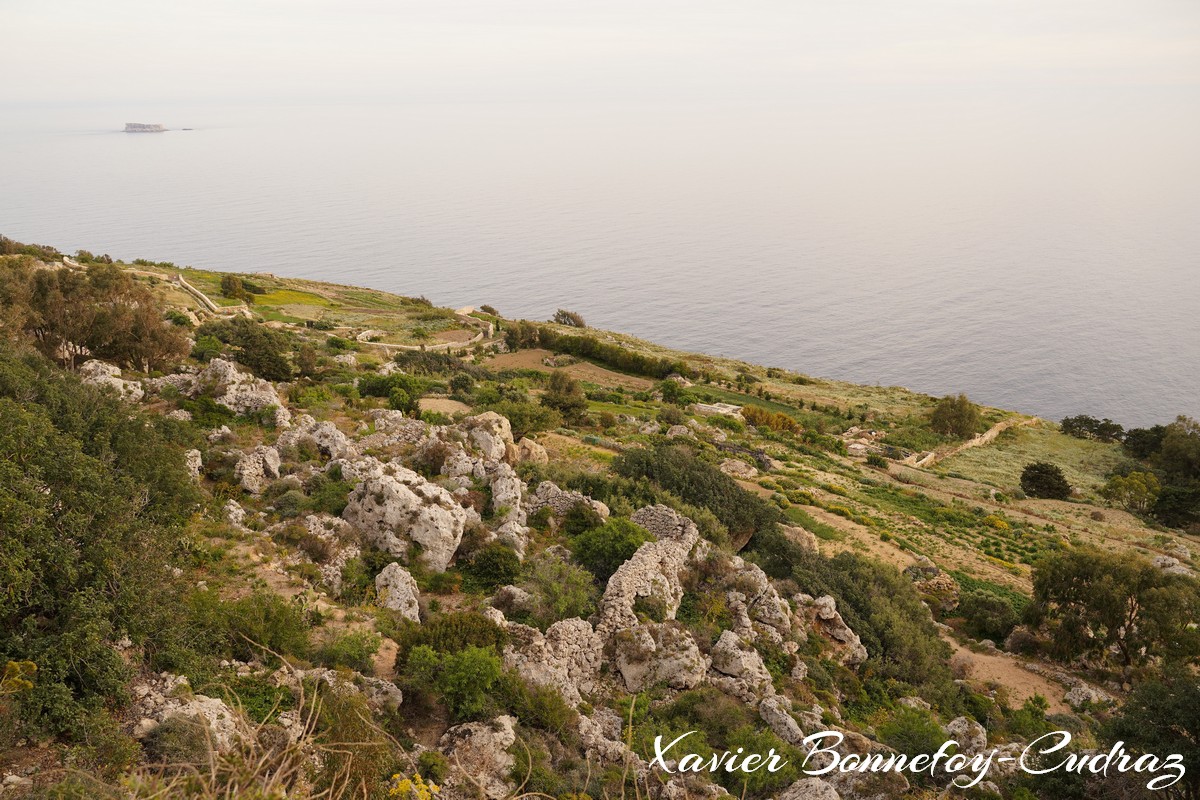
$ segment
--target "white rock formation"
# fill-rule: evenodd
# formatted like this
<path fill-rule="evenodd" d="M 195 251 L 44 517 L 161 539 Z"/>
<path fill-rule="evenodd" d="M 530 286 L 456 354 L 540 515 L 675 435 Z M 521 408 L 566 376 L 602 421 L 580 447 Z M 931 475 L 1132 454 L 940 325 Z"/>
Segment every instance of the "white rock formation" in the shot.
<path fill-rule="evenodd" d="M 275 448 L 262 445 L 258 445 L 251 452 L 243 453 L 234 469 L 234 476 L 245 490 L 253 494 L 260 494 L 271 480 L 279 478 L 279 468 L 282 463 L 278 452 Z"/>
<path fill-rule="evenodd" d="M 758 710 L 760 716 L 772 731 L 784 741 L 793 745 L 799 745 L 804 737 L 804 732 L 793 716 L 791 702 L 786 696 L 775 694 L 765 698 L 760 702 Z"/>
<path fill-rule="evenodd" d="M 774 694 L 772 679 L 759 653 L 753 646 L 731 631 L 724 631 L 712 650 L 712 672 L 710 682 L 752 706 L 762 697 Z"/>
<path fill-rule="evenodd" d="M 105 362 L 93 359 L 85 362 L 80 366 L 78 372 L 83 382 L 88 384 L 111 389 L 123 400 L 130 402 L 138 402 L 144 397 L 144 391 L 139 382 L 122 380 L 120 368 Z"/>
<path fill-rule="evenodd" d="M 318 422 L 305 413 L 293 420 L 291 427 L 280 435 L 275 446 L 280 451 L 297 446 L 303 442 L 309 442 L 327 457 L 337 459 L 352 459 L 358 455 L 358 450 L 353 441 L 336 427 L 331 421 Z"/>
<path fill-rule="evenodd" d="M 587 621 L 575 618 L 558 621 L 550 626 L 544 635 L 535 628 L 510 622 L 505 626 L 510 636 L 504 652 L 505 667 L 517 670 L 526 681 L 555 689 L 572 708 L 582 702 L 581 692 L 588 693 L 595 690 L 602 659 L 602 641 Z"/>
<path fill-rule="evenodd" d="M 526 462 L 536 464 L 546 464 L 550 461 L 546 450 L 539 442 L 527 436 L 522 438 L 517 444 L 518 453 L 518 457 L 521 462 Z"/>
<path fill-rule="evenodd" d="M 134 699 L 131 711 L 137 720 L 134 734 L 140 737 L 149 733 L 161 723 L 173 717 L 199 717 L 209 729 L 213 748 L 218 752 L 225 752 L 231 749 L 248 730 L 244 721 L 222 700 L 202 695 L 193 695 L 185 677 L 164 672 L 145 681 L 134 683 L 131 692 Z"/>
<path fill-rule="evenodd" d="M 279 409 L 276 418 L 276 424 L 283 428 L 290 423 L 290 415 L 272 384 L 247 373 L 239 372 L 232 362 L 215 357 L 195 378 L 194 388 L 189 394 L 205 393 L 211 395 L 215 402 L 239 414 L 246 414 L 272 407 Z"/>
<path fill-rule="evenodd" d="M 680 573 L 686 565 L 692 549 L 701 538 L 693 521 L 679 515 L 668 507 L 659 505 L 642 509 L 633 515 L 632 520 L 660 538 L 642 545 L 610 578 L 601 602 L 597 630 L 606 636 L 640 624 L 633 607 L 641 599 L 662 610 L 664 621 L 674 619 L 683 595 Z"/>
<path fill-rule="evenodd" d="M 517 720 L 510 716 L 500 716 L 488 722 L 472 722 L 451 727 L 440 739 L 439 748 L 451 764 L 451 771 L 443 783 L 443 788 L 451 790 L 456 796 L 473 797 L 477 786 L 488 800 L 501 800 L 511 794 L 515 787 L 510 778 L 510 772 L 516 760 L 507 751 L 516 741 L 515 727 Z"/>
<path fill-rule="evenodd" d="M 557 485 L 550 481 L 541 481 L 533 494 L 528 496 L 525 502 L 525 507 L 528 514 L 533 514 L 545 507 L 549 507 L 556 517 L 561 517 L 567 513 L 576 505 L 580 503 L 589 503 L 602 518 L 607 518 L 609 514 L 609 509 L 604 503 L 590 498 L 577 491 L 569 491 L 560 489 Z"/>
<path fill-rule="evenodd" d="M 610 640 L 614 664 L 629 692 L 637 693 L 658 684 L 664 684 L 675 689 L 690 689 L 699 685 L 705 677 L 707 664 L 696 643 L 688 631 L 681 626 L 661 623 L 650 623 L 618 631 Z"/>
<path fill-rule="evenodd" d="M 458 426 L 466 432 L 470 442 L 487 459 L 498 461 L 504 460 L 514 446 L 511 426 L 508 420 L 497 412 L 490 411 L 464 419 Z"/>
<path fill-rule="evenodd" d="M 375 583 L 379 605 L 398 612 L 401 616 L 414 622 L 420 622 L 419 603 L 419 589 L 413 576 L 397 562 L 391 562 L 376 576 Z"/>
<path fill-rule="evenodd" d="M 369 475 L 352 491 L 342 517 L 362 532 L 376 546 L 394 555 L 405 555 L 413 543 L 421 546 L 420 558 L 432 571 L 444 571 L 450 564 L 461 540 L 467 517 L 466 512 L 445 489 L 429 482 L 412 470 L 388 463 L 379 473 Z"/>
<path fill-rule="evenodd" d="M 185 452 L 185 463 L 189 473 L 194 478 L 199 478 L 203 467 L 202 453 L 196 449 L 191 449 Z"/>

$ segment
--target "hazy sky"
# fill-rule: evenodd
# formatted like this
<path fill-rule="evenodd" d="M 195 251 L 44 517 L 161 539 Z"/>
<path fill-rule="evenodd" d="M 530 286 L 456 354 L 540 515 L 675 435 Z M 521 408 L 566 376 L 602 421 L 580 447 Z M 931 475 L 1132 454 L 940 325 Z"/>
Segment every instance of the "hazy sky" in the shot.
<path fill-rule="evenodd" d="M 0 27 L 7 32 L 0 53 L 0 104 L 67 103 L 327 102 L 373 100 L 735 103 L 823 98 L 934 103 L 965 96 L 986 102 L 989 96 L 1114 96 L 1134 89 L 1140 96 L 1159 95 L 1196 105 L 1200 68 L 1200 1 L 1191 0 L 785 0 L 778 2 L 686 0 L 544 0 L 171 0 L 0 0 Z"/>

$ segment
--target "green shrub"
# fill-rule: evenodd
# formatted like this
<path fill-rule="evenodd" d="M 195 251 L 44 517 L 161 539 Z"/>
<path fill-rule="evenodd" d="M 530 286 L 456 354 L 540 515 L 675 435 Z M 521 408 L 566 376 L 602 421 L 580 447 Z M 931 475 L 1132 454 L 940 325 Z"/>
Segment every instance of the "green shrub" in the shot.
<path fill-rule="evenodd" d="M 449 763 L 445 756 L 436 750 L 423 750 L 417 758 L 418 773 L 428 781 L 440 784 L 448 774 L 449 768 Z"/>
<path fill-rule="evenodd" d="M 956 613 L 965 619 L 965 630 L 976 639 L 990 639 L 996 642 L 1002 642 L 1020 621 L 1020 609 L 1015 608 L 1009 600 L 985 590 L 967 590 L 962 593 Z"/>
<path fill-rule="evenodd" d="M 407 658 L 405 674 L 418 687 L 424 690 L 433 690 L 438 693 L 455 719 L 464 720 L 482 717 L 492 706 L 492 690 L 502 675 L 502 661 L 493 649 L 470 646 L 456 652 L 441 654 L 428 645 L 419 645 L 411 650 Z"/>
<path fill-rule="evenodd" d="M 1071 493 L 1071 487 L 1061 469 L 1056 465 L 1046 462 L 1035 462 L 1025 466 L 1021 474 L 1020 483 L 1022 491 L 1029 497 L 1057 499 L 1067 499 Z"/>
<path fill-rule="evenodd" d="M 575 537 L 604 524 L 604 519 L 590 503 L 581 501 L 572 506 L 563 517 L 561 528 L 562 532 L 569 537 Z"/>
<path fill-rule="evenodd" d="M 343 667 L 365 673 L 370 673 L 373 666 L 373 658 L 382 643 L 380 635 L 368 630 L 335 632 L 323 641 L 316 650 L 315 660 L 325 666 L 335 668 Z"/>
<path fill-rule="evenodd" d="M 206 721 L 199 715 L 186 716 L 180 713 L 166 719 L 152 730 L 143 740 L 142 745 L 148 759 L 153 762 L 176 765 L 191 765 L 199 767 L 208 763 L 209 755 L 209 734 Z"/>
<path fill-rule="evenodd" d="M 523 725 L 543 730 L 562 736 L 573 730 L 577 715 L 576 711 L 567 705 L 557 690 L 547 686 L 528 684 L 514 671 L 509 670 L 502 675 L 497 685 L 497 695 L 504 708 L 518 718 Z"/>
<path fill-rule="evenodd" d="M 455 612 L 436 616 L 421 625 L 404 619 L 394 637 L 398 645 L 397 662 L 397 672 L 405 672 L 410 651 L 417 647 L 425 646 L 440 654 L 455 653 L 469 647 L 488 648 L 500 653 L 507 639 L 505 631 L 485 616 L 476 612 Z"/>
<path fill-rule="evenodd" d="M 604 584 L 619 567 L 633 555 L 642 544 L 652 539 L 648 531 L 625 518 L 613 518 L 600 527 L 582 533 L 571 542 L 571 548 L 576 560 L 592 573 L 600 583 Z"/>
<path fill-rule="evenodd" d="M 596 611 L 597 593 L 592 575 L 584 569 L 549 555 L 540 555 L 527 562 L 527 575 L 520 585 L 532 595 L 533 607 L 528 613 L 527 621 L 543 630 L 556 621 L 576 617 L 586 618 Z"/>
<path fill-rule="evenodd" d="M 498 542 L 491 542 L 472 555 L 470 561 L 461 568 L 468 581 L 469 588 L 485 592 L 493 590 L 499 586 L 515 583 L 521 574 L 521 561 L 514 550 Z"/>
<path fill-rule="evenodd" d="M 945 740 L 945 733 L 928 711 L 922 709 L 902 706 L 897 711 L 893 717 L 878 727 L 880 741 L 905 755 L 914 756 L 920 754 L 935 753 Z"/>
<path fill-rule="evenodd" d="M 966 395 L 961 393 L 957 396 L 947 395 L 938 402 L 931 415 L 930 426 L 937 433 L 962 439 L 966 439 L 977 433 L 982 421 L 979 407 L 969 401 Z"/>
<path fill-rule="evenodd" d="M 208 640 L 207 649 L 235 659 L 246 661 L 264 657 L 265 648 L 282 655 L 306 656 L 310 649 L 308 620 L 298 606 L 284 597 L 260 590 L 246 597 L 230 601 L 222 600 L 214 591 L 195 592 L 187 599 L 188 615 L 192 623 Z"/>

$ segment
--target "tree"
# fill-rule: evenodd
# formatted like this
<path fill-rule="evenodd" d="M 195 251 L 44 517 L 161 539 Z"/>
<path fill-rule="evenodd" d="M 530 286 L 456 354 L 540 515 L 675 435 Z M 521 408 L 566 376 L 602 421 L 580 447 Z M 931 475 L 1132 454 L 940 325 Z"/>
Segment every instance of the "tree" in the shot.
<path fill-rule="evenodd" d="M 1156 425 L 1149 428 L 1138 428 L 1127 431 L 1123 440 L 1123 447 L 1126 453 L 1132 457 L 1141 460 L 1149 459 L 1158 452 L 1161 447 L 1163 439 L 1166 433 L 1166 426 Z"/>
<path fill-rule="evenodd" d="M 1169 665 L 1160 675 L 1136 685 L 1122 708 L 1111 720 L 1104 732 L 1109 742 L 1124 742 L 1134 752 L 1156 754 L 1177 753 L 1182 756 L 1185 773 L 1180 782 L 1164 791 L 1163 796 L 1183 800 L 1200 800 L 1200 683 L 1189 669 L 1180 665 Z"/>
<path fill-rule="evenodd" d="M 557 370 L 550 373 L 546 394 L 541 397 L 541 404 L 559 412 L 568 424 L 575 424 L 582 420 L 587 410 L 587 399 L 578 381 L 565 372 Z"/>
<path fill-rule="evenodd" d="M 1086 546 L 1049 555 L 1035 566 L 1033 574 L 1033 601 L 1027 609 L 1027 619 L 1036 626 L 1044 625 L 1050 635 L 1052 656 L 1067 661 L 1084 654 L 1105 659 L 1115 649 L 1126 672 L 1156 657 L 1194 658 L 1200 654 L 1200 632 L 1190 626 L 1200 611 L 1200 584 L 1190 578 L 1166 573 L 1143 557 L 1129 553 L 1115 554 Z"/>
<path fill-rule="evenodd" d="M 295 358 L 297 369 L 302 377 L 312 378 L 317 372 L 317 354 L 315 349 L 311 344 L 306 342 L 298 350 Z"/>
<path fill-rule="evenodd" d="M 1100 493 L 1105 499 L 1134 513 L 1145 514 L 1152 508 L 1157 500 L 1161 491 L 1161 484 L 1153 473 L 1135 471 L 1126 476 L 1114 476 L 1100 489 Z"/>
<path fill-rule="evenodd" d="M 558 324 L 574 327 L 583 328 L 587 327 L 583 318 L 580 314 L 560 308 L 556 312 L 552 321 Z"/>
<path fill-rule="evenodd" d="M 1167 426 L 1159 451 L 1154 459 L 1155 464 L 1163 473 L 1168 483 L 1176 485 L 1186 485 L 1200 480 L 1200 422 L 1189 417 L 1179 416 L 1176 421 Z"/>
<path fill-rule="evenodd" d="M 601 584 L 606 583 L 613 573 L 633 555 L 641 545 L 652 538 L 647 530 L 625 518 L 613 518 L 603 525 L 585 532 L 571 542 L 571 548 L 577 561 L 592 573 Z"/>
<path fill-rule="evenodd" d="M 981 418 L 979 407 L 970 402 L 965 394 L 960 393 L 956 396 L 948 395 L 940 400 L 932 413 L 930 425 L 935 432 L 961 439 L 972 437 L 980 426 Z"/>
<path fill-rule="evenodd" d="M 245 317 L 237 317 L 231 320 L 212 321 L 204 324 L 197 331 L 197 340 L 205 336 L 212 336 L 234 348 L 237 361 L 259 377 L 271 381 L 284 381 L 292 379 L 293 371 L 285 353 L 290 349 L 288 336 Z"/>
<path fill-rule="evenodd" d="M 1120 441 L 1123 437 L 1124 431 L 1122 426 L 1107 418 L 1100 420 L 1087 415 L 1080 415 L 1064 418 L 1061 423 L 1061 432 L 1074 437 L 1084 439 L 1092 439 L 1103 442 L 1109 442 Z"/>
<path fill-rule="evenodd" d="M 9 272 L 0 289 L 0 304 L 15 319 L 21 320 L 22 332 L 31 337 L 43 354 L 74 367 L 80 357 L 88 355 L 144 370 L 157 369 L 176 362 L 187 353 L 186 336 L 181 330 L 165 321 L 163 306 L 151 290 L 114 265 L 96 264 L 85 269 L 38 270 L 31 273 Z"/>
<path fill-rule="evenodd" d="M 1067 499 L 1071 494 L 1071 487 L 1064 474 L 1058 466 L 1047 462 L 1035 462 L 1025 466 L 1022 472 L 1020 480 L 1021 489 L 1030 497 L 1054 499 Z"/>
<path fill-rule="evenodd" d="M 232 299 L 240 300 L 248 304 L 253 304 L 253 297 L 250 291 L 246 289 L 241 278 L 231 274 L 226 274 L 222 276 L 220 284 L 222 296 Z"/>

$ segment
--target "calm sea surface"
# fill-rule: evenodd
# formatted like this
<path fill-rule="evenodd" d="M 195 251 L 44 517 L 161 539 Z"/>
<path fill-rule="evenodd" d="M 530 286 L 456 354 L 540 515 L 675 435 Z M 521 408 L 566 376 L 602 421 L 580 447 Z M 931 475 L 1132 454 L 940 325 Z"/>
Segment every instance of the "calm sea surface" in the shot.
<path fill-rule="evenodd" d="M 1157 108 L 1113 130 L 1101 108 L 1040 109 L 1035 98 L 1008 113 L 926 110 L 915 123 L 902 109 L 856 116 L 842 106 L 779 108 L 392 105 L 382 108 L 253 108 L 23 109 L 0 115 L 0 232 L 15 239 L 226 270 L 257 271 L 372 286 L 455 306 L 490 303 L 507 315 L 545 320 L 560 306 L 580 312 L 591 325 L 635 334 L 664 344 L 865 383 L 898 384 L 936 394 L 960 390 L 985 403 L 1055 418 L 1081 412 L 1144 425 L 1200 411 L 1200 133 Z M 163 134 L 119 134 L 125 121 L 160 122 L 176 130 Z"/>

